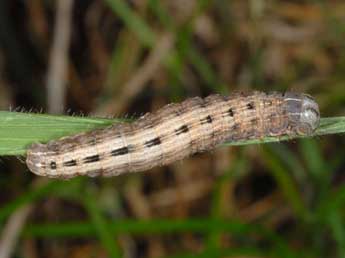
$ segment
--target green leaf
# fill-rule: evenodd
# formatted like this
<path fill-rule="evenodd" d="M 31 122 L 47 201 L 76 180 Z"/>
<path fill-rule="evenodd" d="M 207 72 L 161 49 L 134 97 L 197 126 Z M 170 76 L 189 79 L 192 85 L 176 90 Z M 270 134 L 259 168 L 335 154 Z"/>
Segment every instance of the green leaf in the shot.
<path fill-rule="evenodd" d="M 24 155 L 28 146 L 33 143 L 38 142 L 46 142 L 53 139 L 57 139 L 61 137 L 78 133 L 85 131 L 91 130 L 96 128 L 105 127 L 118 122 L 128 122 L 128 120 L 122 119 L 110 119 L 69 116 L 62 116 L 39 114 L 14 112 L 0 111 L 0 155 Z M 345 133 L 345 117 L 334 117 L 332 118 L 322 118 L 320 126 L 313 136 L 317 136 L 330 134 Z M 290 140 L 301 136 L 296 137 L 267 137 L 256 140 L 250 140 L 224 143 L 223 146 L 232 145 L 240 145 L 257 144 L 271 142 L 276 142 L 286 140 Z"/>
<path fill-rule="evenodd" d="M 112 233 L 109 227 L 109 223 L 106 220 L 103 214 L 101 213 L 96 200 L 90 192 L 85 191 L 85 195 L 83 199 L 84 203 L 84 207 L 85 207 L 89 215 L 91 221 L 98 237 L 102 244 L 108 252 L 109 257 L 114 258 L 122 257 L 120 249 L 116 241 L 116 235 Z"/>
<path fill-rule="evenodd" d="M 106 119 L 70 116 L 61 116 L 38 114 L 14 112 L 0 111 L 0 155 L 21 155 L 25 154 L 27 146 L 35 142 L 46 142 L 49 140 L 59 138 L 63 136 L 74 134 L 79 132 L 91 130 L 99 127 L 111 125 L 112 123 L 120 121 L 113 119 Z"/>

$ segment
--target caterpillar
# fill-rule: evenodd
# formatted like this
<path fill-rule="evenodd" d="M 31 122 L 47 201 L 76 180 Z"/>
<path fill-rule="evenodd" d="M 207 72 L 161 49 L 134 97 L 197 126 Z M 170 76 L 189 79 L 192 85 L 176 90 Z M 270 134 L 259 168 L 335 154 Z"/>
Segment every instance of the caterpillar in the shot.
<path fill-rule="evenodd" d="M 148 113 L 131 123 L 117 123 L 108 127 L 61 138 L 57 140 L 52 140 L 45 144 L 35 143 L 28 147 L 26 162 L 29 169 L 37 175 L 65 179 L 85 175 L 92 177 L 99 176 L 110 177 L 130 172 L 145 171 L 157 166 L 163 166 L 184 158 L 196 153 L 210 150 L 227 141 L 236 141 L 250 139 L 258 139 L 268 136 L 282 136 L 311 135 L 319 125 L 320 115 L 318 105 L 309 95 L 290 92 L 283 93 L 273 92 L 268 94 L 256 91 L 251 93 L 238 93 L 225 96 L 216 94 L 203 98 L 198 97 L 190 98 L 180 103 L 169 104 L 154 113 Z"/>

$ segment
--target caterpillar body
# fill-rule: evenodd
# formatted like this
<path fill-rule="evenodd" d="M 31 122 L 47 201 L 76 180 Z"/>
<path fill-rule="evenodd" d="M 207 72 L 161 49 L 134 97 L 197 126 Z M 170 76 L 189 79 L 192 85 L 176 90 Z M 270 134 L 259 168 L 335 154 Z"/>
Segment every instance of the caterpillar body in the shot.
<path fill-rule="evenodd" d="M 300 135 L 311 135 L 319 124 L 320 115 L 318 105 L 309 95 L 298 93 L 287 92 L 283 94 L 275 92 L 267 94 L 262 92 L 253 92 L 248 94 L 238 93 L 227 96 L 211 95 L 205 98 L 196 97 L 188 99 L 180 103 L 169 104 L 154 113 L 148 113 L 132 123 L 117 123 L 108 127 L 61 138 L 57 140 L 53 140 L 45 144 L 35 143 L 28 148 L 26 162 L 30 170 L 37 175 L 55 178 L 70 178 L 83 175 L 92 176 L 114 176 L 129 172 L 134 172 L 148 170 L 156 166 L 166 165 L 195 153 L 210 150 L 227 141 L 235 141 L 262 138 L 267 136 Z"/>

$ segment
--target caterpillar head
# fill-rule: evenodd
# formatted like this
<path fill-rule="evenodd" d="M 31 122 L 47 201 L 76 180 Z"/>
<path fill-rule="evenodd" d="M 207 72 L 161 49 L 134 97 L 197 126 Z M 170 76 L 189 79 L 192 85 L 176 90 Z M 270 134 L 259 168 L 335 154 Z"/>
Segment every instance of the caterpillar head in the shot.
<path fill-rule="evenodd" d="M 284 96 L 285 107 L 287 112 L 289 123 L 290 130 L 298 135 L 310 135 L 316 130 L 319 125 L 320 121 L 320 114 L 318 105 L 312 97 L 306 94 L 302 94 L 287 92 Z"/>

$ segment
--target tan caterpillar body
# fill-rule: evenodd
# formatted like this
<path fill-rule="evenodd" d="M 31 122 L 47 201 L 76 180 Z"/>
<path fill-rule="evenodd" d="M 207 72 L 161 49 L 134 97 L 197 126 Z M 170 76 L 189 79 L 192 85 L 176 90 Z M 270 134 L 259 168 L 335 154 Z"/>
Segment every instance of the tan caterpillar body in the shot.
<path fill-rule="evenodd" d="M 148 113 L 132 123 L 117 123 L 112 126 L 51 141 L 46 144 L 35 143 L 28 148 L 26 162 L 30 170 L 37 175 L 62 178 L 71 178 L 79 175 L 96 176 L 114 176 L 129 172 L 134 172 L 147 170 L 157 166 L 165 165 L 184 158 L 195 153 L 209 150 L 226 141 L 234 141 L 261 138 L 266 136 L 301 135 L 309 135 L 318 127 L 320 117 L 318 105 L 309 95 L 288 92 L 284 94 L 278 93 L 270 93 L 254 92 L 249 94 L 234 94 L 229 96 L 211 95 L 204 99 L 199 97 L 190 98 L 178 104 L 173 103 L 166 106 L 154 113 Z"/>

